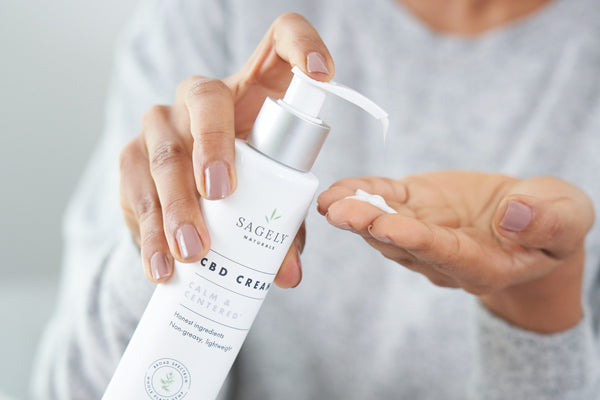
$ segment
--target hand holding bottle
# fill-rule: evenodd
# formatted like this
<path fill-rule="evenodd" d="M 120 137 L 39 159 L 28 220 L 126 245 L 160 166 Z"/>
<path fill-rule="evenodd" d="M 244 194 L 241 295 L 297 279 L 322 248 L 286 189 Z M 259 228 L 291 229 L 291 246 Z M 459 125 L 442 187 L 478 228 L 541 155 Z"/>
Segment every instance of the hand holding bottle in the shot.
<path fill-rule="evenodd" d="M 198 202 L 199 196 L 209 199 L 225 198 L 235 190 L 234 139 L 246 137 L 266 96 L 282 97 L 292 77 L 290 66 L 298 66 L 316 80 L 327 81 L 333 76 L 333 61 L 317 32 L 304 18 L 296 14 L 285 14 L 275 21 L 246 65 L 237 73 L 221 81 L 198 76 L 189 78 L 179 86 L 174 104 L 169 106 L 159 105 L 153 107 L 143 116 L 141 133 L 123 149 L 120 159 L 121 183 L 121 204 L 127 224 L 141 249 L 145 273 L 150 280 L 161 283 L 169 279 L 173 269 L 173 258 L 186 263 L 200 260 L 210 248 L 210 240 Z M 299 254 L 304 244 L 304 229 L 301 229 L 289 251 L 275 280 L 280 287 L 291 287 L 297 285 L 301 278 Z"/>
<path fill-rule="evenodd" d="M 386 257 L 424 275 L 438 286 L 460 288 L 476 295 L 487 308 L 506 320 L 525 329 L 546 333 L 558 332 L 574 326 L 582 317 L 581 292 L 585 251 L 584 240 L 594 221 L 593 204 L 579 188 L 559 179 L 542 177 L 521 180 L 503 175 L 471 172 L 443 171 L 407 177 L 400 180 L 381 178 L 346 179 L 338 182 L 321 194 L 318 200 L 319 210 L 334 226 L 355 232 Z M 366 202 L 346 198 L 353 195 L 357 189 L 382 196 L 398 214 L 389 214 Z"/>

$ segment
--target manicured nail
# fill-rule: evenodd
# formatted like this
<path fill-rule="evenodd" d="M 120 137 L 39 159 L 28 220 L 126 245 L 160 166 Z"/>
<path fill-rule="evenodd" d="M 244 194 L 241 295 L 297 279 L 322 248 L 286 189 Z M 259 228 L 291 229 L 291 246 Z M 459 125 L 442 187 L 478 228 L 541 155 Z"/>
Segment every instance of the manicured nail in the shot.
<path fill-rule="evenodd" d="M 302 267 L 301 257 L 301 253 L 299 248 L 297 248 L 296 255 L 296 260 L 298 268 L 301 269 Z"/>
<path fill-rule="evenodd" d="M 390 244 L 395 244 L 393 240 L 390 238 L 384 235 L 385 236 L 379 236 L 374 234 L 372 230 L 372 225 L 368 227 L 368 231 L 374 239 L 375 239 L 383 243 Z"/>
<path fill-rule="evenodd" d="M 207 166 L 204 173 L 206 193 L 208 199 L 222 199 L 230 195 L 231 191 L 229 172 L 226 164 L 221 161 L 211 163 Z"/>
<path fill-rule="evenodd" d="M 302 269 L 301 254 L 300 250 L 297 246 L 296 256 L 296 260 L 295 260 L 297 267 L 300 271 L 300 274 L 302 274 Z M 291 287 L 293 288 L 297 287 L 300 283 L 300 281 L 293 286 Z"/>
<path fill-rule="evenodd" d="M 329 70 L 327 66 L 326 62 L 324 58 L 320 53 L 316 52 L 312 52 L 307 55 L 306 65 L 308 73 L 322 73 L 327 75 L 329 74 Z"/>
<path fill-rule="evenodd" d="M 350 225 L 347 223 L 340 223 L 335 225 L 337 228 L 350 231 L 354 231 L 354 228 Z"/>
<path fill-rule="evenodd" d="M 177 230 L 176 235 L 176 239 L 179 247 L 180 253 L 183 259 L 187 259 L 201 254 L 203 250 L 203 246 L 198 233 L 195 227 L 191 225 L 184 225 Z"/>
<path fill-rule="evenodd" d="M 169 264 L 167 258 L 164 253 L 160 252 L 155 252 L 152 256 L 150 260 L 150 264 L 153 278 L 157 281 L 170 275 L 171 269 Z"/>
<path fill-rule="evenodd" d="M 519 232 L 525 229 L 529 224 L 533 216 L 532 209 L 528 206 L 524 204 L 517 201 L 510 200 L 508 203 L 507 209 L 500 223 L 501 227 L 507 230 Z"/>
<path fill-rule="evenodd" d="M 383 243 L 390 244 L 395 244 L 393 240 L 386 236 L 380 236 L 376 237 L 374 236 L 375 239 Z"/>

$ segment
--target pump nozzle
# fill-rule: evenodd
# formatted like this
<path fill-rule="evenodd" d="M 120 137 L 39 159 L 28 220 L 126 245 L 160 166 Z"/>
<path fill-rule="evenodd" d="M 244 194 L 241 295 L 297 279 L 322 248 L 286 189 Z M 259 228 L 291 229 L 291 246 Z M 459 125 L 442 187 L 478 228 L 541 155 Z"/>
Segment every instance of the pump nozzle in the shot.
<path fill-rule="evenodd" d="M 388 114 L 376 104 L 365 96 L 346 86 L 332 82 L 323 82 L 314 80 L 302 72 L 299 67 L 295 66 L 292 70 L 294 76 L 283 99 L 283 101 L 294 109 L 312 118 L 318 118 L 328 92 L 354 104 L 369 113 L 381 123 L 384 136 L 385 137 L 389 123 Z"/>
<path fill-rule="evenodd" d="M 384 138 L 388 127 L 388 114 L 369 99 L 354 90 L 342 85 L 331 82 L 327 83 L 314 80 L 305 75 L 297 66 L 292 69 L 294 77 L 283 99 L 278 100 L 267 98 L 256 119 L 247 141 L 250 146 L 267 156 L 290 167 L 303 171 L 310 170 L 325 140 L 330 128 L 318 118 L 328 92 L 334 94 L 362 108 L 380 121 L 383 130 Z"/>

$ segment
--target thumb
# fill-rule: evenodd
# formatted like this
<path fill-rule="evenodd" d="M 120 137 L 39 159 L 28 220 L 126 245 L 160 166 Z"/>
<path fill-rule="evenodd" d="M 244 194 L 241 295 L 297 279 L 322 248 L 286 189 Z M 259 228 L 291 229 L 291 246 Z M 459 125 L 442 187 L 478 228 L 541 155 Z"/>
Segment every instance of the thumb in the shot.
<path fill-rule="evenodd" d="M 304 247 L 306 234 L 305 223 L 303 222 L 283 261 L 281 266 L 274 280 L 277 285 L 282 288 L 290 288 L 298 286 L 302 278 L 302 267 L 300 257 Z"/>
<path fill-rule="evenodd" d="M 586 234 L 590 230 L 594 220 L 594 210 L 590 200 L 581 189 L 557 178 L 541 177 L 521 181 L 513 188 L 512 193 L 503 198 L 500 202 L 495 217 L 495 227 L 498 234 L 523 246 L 540 249 L 552 257 L 560 259 L 566 258 L 583 245 Z"/>

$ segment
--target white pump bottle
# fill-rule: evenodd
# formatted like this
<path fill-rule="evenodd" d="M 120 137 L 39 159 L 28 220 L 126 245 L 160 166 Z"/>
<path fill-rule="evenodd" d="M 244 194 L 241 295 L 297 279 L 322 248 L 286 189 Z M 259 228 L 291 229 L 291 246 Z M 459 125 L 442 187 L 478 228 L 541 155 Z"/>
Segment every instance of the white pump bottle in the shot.
<path fill-rule="evenodd" d="M 210 400 L 216 398 L 280 266 L 309 208 L 318 185 L 318 179 L 309 172 L 330 129 L 317 117 L 328 92 L 354 103 L 381 121 L 385 133 L 388 123 L 387 114 L 369 99 L 345 86 L 315 81 L 294 66 L 294 77 L 283 100 L 266 99 L 247 141 L 235 140 L 238 187 L 227 199 L 213 201 L 201 200 L 201 205 L 212 243 L 209 253 L 199 262 L 191 264 L 176 263 L 173 275 L 167 283 L 158 285 L 103 396 L 103 400 L 144 399 L 164 400 L 179 399 Z"/>

